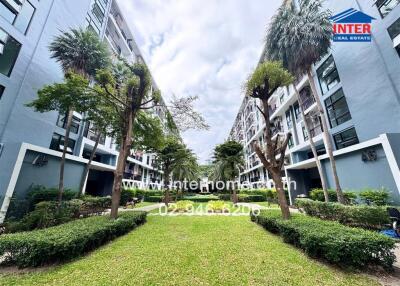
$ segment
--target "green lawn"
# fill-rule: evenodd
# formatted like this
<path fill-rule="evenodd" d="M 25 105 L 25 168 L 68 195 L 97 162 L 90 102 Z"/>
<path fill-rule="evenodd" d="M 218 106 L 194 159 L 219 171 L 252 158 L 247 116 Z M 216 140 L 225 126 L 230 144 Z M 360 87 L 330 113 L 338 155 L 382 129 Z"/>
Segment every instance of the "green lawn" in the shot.
<path fill-rule="evenodd" d="M 191 217 L 182 216 L 172 217 L 150 216 L 146 224 L 85 257 L 64 265 L 28 274 L 0 275 L 0 285 L 336 285 L 379 285 L 362 275 L 346 273 L 311 260 L 300 251 L 282 242 L 279 238 L 267 232 L 254 223 L 250 222 L 249 217 L 226 217 L 222 216 L 204 217 L 197 216 Z"/>

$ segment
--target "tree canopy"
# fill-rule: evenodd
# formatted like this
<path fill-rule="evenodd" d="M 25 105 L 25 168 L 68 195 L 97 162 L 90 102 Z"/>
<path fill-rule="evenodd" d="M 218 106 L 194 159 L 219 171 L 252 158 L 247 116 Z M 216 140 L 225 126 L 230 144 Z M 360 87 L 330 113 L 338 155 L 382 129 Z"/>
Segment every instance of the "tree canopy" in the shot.
<path fill-rule="evenodd" d="M 301 0 L 298 8 L 294 3 L 284 4 L 279 8 L 278 13 L 274 16 L 267 32 L 265 54 L 267 60 L 277 60 L 282 61 L 285 68 L 295 75 L 302 75 L 315 63 L 324 55 L 327 53 L 331 45 L 332 29 L 332 24 L 329 19 L 331 15 L 331 11 L 322 9 L 322 1 L 318 0 Z"/>
<path fill-rule="evenodd" d="M 281 86 L 287 86 L 293 82 L 293 76 L 286 70 L 282 67 L 282 63 L 278 61 L 267 61 L 259 64 L 255 70 L 250 76 L 247 81 L 245 87 L 246 91 L 246 95 L 263 100 L 268 100 L 271 95 Z"/>

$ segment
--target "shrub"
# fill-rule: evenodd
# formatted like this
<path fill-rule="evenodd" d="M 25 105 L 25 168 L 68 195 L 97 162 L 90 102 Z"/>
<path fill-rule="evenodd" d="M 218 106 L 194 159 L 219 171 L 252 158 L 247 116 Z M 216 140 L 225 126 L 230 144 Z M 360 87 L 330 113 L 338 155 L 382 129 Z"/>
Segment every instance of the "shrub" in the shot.
<path fill-rule="evenodd" d="M 219 196 L 214 195 L 210 194 L 212 195 L 203 195 L 185 196 L 182 198 L 185 200 L 189 200 L 195 202 L 206 202 L 214 200 L 219 200 Z"/>
<path fill-rule="evenodd" d="M 224 212 L 229 211 L 228 205 L 223 201 L 209 201 L 206 208 L 208 211 L 209 212 Z"/>
<path fill-rule="evenodd" d="M 347 227 L 335 222 L 325 221 L 295 213 L 290 220 L 282 220 L 280 211 L 272 210 L 262 210 L 258 216 L 251 213 L 251 219 L 265 228 L 270 231 L 281 235 L 285 242 L 290 243 L 302 249 L 309 255 L 313 257 L 323 258 L 332 263 L 342 266 L 347 266 L 361 268 L 370 265 L 381 265 L 387 269 L 391 268 L 395 260 L 393 249 L 395 245 L 395 241 L 378 233 L 365 230 Z"/>
<path fill-rule="evenodd" d="M 43 186 L 37 185 L 39 186 L 34 186 L 30 192 L 28 192 L 27 196 L 27 200 L 28 200 L 31 208 L 33 209 L 36 204 L 40 202 L 47 201 L 57 201 L 58 197 L 58 189 L 54 188 L 47 188 Z M 63 191 L 63 200 L 66 201 L 76 198 L 77 194 L 77 193 L 67 189 Z"/>
<path fill-rule="evenodd" d="M 80 215 L 85 216 L 87 216 L 92 214 L 101 213 L 105 211 L 106 209 L 111 208 L 111 197 L 107 196 L 108 197 L 99 197 L 85 196 L 81 198 L 82 202 L 82 203 L 79 210 Z"/>
<path fill-rule="evenodd" d="M 171 205 L 168 209 L 168 211 L 186 212 L 191 211 L 193 208 L 193 202 L 191 201 L 185 200 L 181 200 L 183 201 L 179 201 L 175 204 Z"/>
<path fill-rule="evenodd" d="M 164 197 L 165 196 L 149 196 L 145 198 L 145 201 L 148 202 L 158 202 L 158 203 L 163 201 Z"/>
<path fill-rule="evenodd" d="M 219 200 L 228 201 L 232 200 L 231 199 L 231 194 L 219 194 L 218 196 Z"/>
<path fill-rule="evenodd" d="M 360 198 L 364 200 L 365 203 L 369 205 L 371 204 L 379 206 L 383 206 L 388 204 L 388 201 L 390 196 L 387 190 L 383 189 L 379 190 L 367 189 L 359 193 Z"/>
<path fill-rule="evenodd" d="M 97 216 L 73 221 L 62 225 L 41 230 L 11 234 L 5 234 L 0 236 L 0 257 L 4 257 L 6 263 L 16 265 L 19 267 L 35 267 L 50 263 L 64 261 L 77 257 L 104 244 L 109 241 L 128 232 L 146 221 L 146 212 L 126 212 L 119 215 L 118 219 L 112 220 L 105 216 Z"/>
<path fill-rule="evenodd" d="M 134 198 L 136 197 L 136 193 L 134 189 L 122 189 L 121 193 L 120 202 L 120 206 L 124 206 L 130 201 Z"/>
<path fill-rule="evenodd" d="M 238 196 L 238 201 L 241 202 L 261 202 L 266 200 L 264 195 L 250 194 L 252 195 L 240 193 Z"/>
<path fill-rule="evenodd" d="M 59 209 L 57 202 L 41 202 L 37 204 L 34 210 L 26 215 L 19 221 L 11 220 L 6 222 L 5 225 L 6 232 L 9 233 L 25 231 L 30 231 L 30 230 L 46 228 L 64 223 L 72 220 L 75 218 L 79 217 L 79 211 L 82 201 L 76 199 L 63 203 Z"/>
<path fill-rule="evenodd" d="M 33 185 L 30 189 L 24 198 L 14 197 L 11 200 L 7 213 L 7 219 L 20 219 L 28 213 L 33 211 L 38 203 L 45 201 L 57 201 L 58 197 L 58 189 L 54 188 L 47 188 L 43 186 L 39 185 Z M 68 189 L 63 192 L 63 201 L 68 201 L 75 198 L 78 194 Z"/>
<path fill-rule="evenodd" d="M 382 207 L 361 205 L 357 206 L 348 206 L 337 203 L 329 203 L 314 201 L 307 199 L 296 199 L 296 206 L 304 210 L 306 214 L 328 220 L 338 221 L 339 223 L 351 226 L 360 227 L 368 229 L 382 229 L 385 224 L 389 224 L 390 220 L 386 208 Z"/>
<path fill-rule="evenodd" d="M 312 190 L 311 190 L 309 195 L 310 199 L 314 200 L 315 201 L 319 201 L 324 202 L 325 198 L 324 193 L 322 189 L 314 189 Z M 346 201 L 347 204 L 351 203 L 357 198 L 357 194 L 355 192 L 345 191 L 347 192 L 343 192 L 344 197 Z M 328 197 L 330 202 L 337 202 L 337 195 L 335 190 L 328 189 Z"/>

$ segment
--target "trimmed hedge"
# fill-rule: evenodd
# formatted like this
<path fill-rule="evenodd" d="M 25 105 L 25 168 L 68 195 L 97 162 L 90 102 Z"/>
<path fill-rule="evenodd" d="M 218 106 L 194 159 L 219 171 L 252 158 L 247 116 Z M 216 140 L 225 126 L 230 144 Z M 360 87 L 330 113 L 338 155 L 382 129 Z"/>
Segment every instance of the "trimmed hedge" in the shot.
<path fill-rule="evenodd" d="M 241 202 L 261 202 L 266 201 L 266 200 L 265 196 L 261 195 L 253 194 L 248 194 L 240 193 L 238 196 L 238 201 Z"/>
<path fill-rule="evenodd" d="M 105 216 L 92 217 L 73 221 L 62 225 L 41 230 L 11 234 L 5 234 L 0 236 L 0 256 L 5 258 L 4 263 L 11 264 L 21 267 L 35 267 L 51 263 L 69 260 L 79 256 L 104 244 L 109 241 L 130 231 L 146 221 L 146 212 L 123 212 L 116 220 L 112 220 Z"/>
<path fill-rule="evenodd" d="M 312 200 L 324 202 L 325 198 L 324 193 L 322 189 L 314 189 L 310 191 L 309 195 Z M 346 201 L 346 203 L 351 203 L 357 198 L 357 194 L 355 192 L 345 191 L 343 194 Z M 330 202 L 337 202 L 337 195 L 335 190 L 329 189 L 328 192 L 328 197 Z"/>
<path fill-rule="evenodd" d="M 192 196 L 184 196 L 183 198 L 184 200 L 188 200 L 199 203 L 202 202 L 206 202 L 210 201 L 219 200 L 219 196 L 213 195 L 196 195 Z"/>
<path fill-rule="evenodd" d="M 309 200 L 311 199 L 296 199 L 295 203 L 297 207 L 303 209 L 306 214 L 326 220 L 338 221 L 338 222 L 349 226 L 360 227 L 368 229 L 374 229 L 378 230 L 383 228 L 385 224 L 390 224 L 390 219 L 385 207 L 371 206 L 364 205 L 350 206 L 337 203 L 328 203 Z"/>
<path fill-rule="evenodd" d="M 371 265 L 380 265 L 387 269 L 391 269 L 395 260 L 395 256 L 393 250 L 395 246 L 395 241 L 378 233 L 360 229 L 347 227 L 336 222 L 326 221 L 316 218 L 306 216 L 299 214 L 293 214 L 291 220 L 283 220 L 280 211 L 274 210 L 263 210 L 257 215 L 251 213 L 251 219 L 262 226 L 270 232 L 280 234 L 286 243 L 290 243 L 304 250 L 309 256 L 325 259 L 331 263 L 343 266 L 359 268 L 365 267 Z"/>

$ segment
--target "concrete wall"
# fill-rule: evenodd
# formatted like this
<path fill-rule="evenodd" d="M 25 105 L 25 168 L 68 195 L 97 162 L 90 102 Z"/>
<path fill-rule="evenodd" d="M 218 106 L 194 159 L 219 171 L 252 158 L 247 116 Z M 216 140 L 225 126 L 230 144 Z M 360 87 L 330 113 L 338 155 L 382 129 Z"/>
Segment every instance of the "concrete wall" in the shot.
<path fill-rule="evenodd" d="M 383 187 L 389 191 L 394 202 L 400 203 L 400 195 L 398 191 L 383 149 L 381 145 L 380 145 L 369 148 L 376 151 L 377 156 L 377 160 L 364 162 L 362 160 L 362 150 L 352 152 L 344 155 L 336 156 L 336 160 L 338 175 L 340 179 L 340 183 L 343 190 L 356 191 L 356 192 L 366 188 L 379 189 Z M 333 179 L 329 160 L 323 160 L 322 163 L 328 182 L 328 187 L 334 189 L 335 185 Z"/>
<path fill-rule="evenodd" d="M 36 157 L 42 153 L 28 150 L 23 161 L 21 170 L 14 192 L 14 196 L 23 197 L 32 185 L 42 185 L 49 188 L 58 188 L 60 159 L 62 158 L 46 155 L 48 162 L 45 166 L 38 166 L 32 164 Z M 64 179 L 65 183 L 65 189 L 70 189 L 74 191 L 78 191 L 81 177 L 84 169 L 84 164 L 75 161 L 67 160 L 65 167 Z"/>

